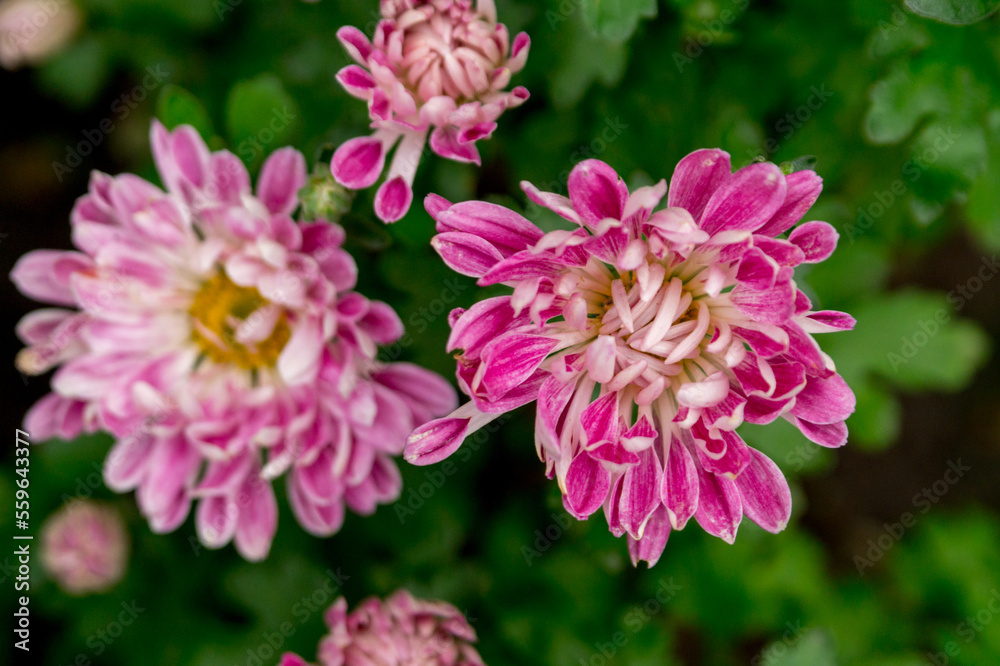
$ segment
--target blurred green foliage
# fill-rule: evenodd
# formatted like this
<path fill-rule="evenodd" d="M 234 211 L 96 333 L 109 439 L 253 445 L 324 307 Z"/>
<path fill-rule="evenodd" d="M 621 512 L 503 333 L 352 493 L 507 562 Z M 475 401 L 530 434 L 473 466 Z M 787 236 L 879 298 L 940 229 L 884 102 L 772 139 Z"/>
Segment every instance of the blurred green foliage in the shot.
<path fill-rule="evenodd" d="M 611 538 L 601 517 L 565 526 L 556 488 L 546 480 L 532 449 L 532 417 L 526 410 L 505 421 L 500 431 L 467 444 L 473 452 L 450 478 L 432 469 L 404 468 L 404 498 L 367 519 L 351 515 L 341 533 L 327 541 L 307 537 L 284 506 L 272 556 L 263 564 L 246 564 L 229 549 L 212 553 L 196 545 L 190 520 L 172 536 L 151 535 L 128 497 L 114 500 L 129 517 L 134 549 L 128 578 L 108 595 L 72 600 L 41 580 L 35 609 L 51 632 L 46 663 L 69 664 L 81 653 L 95 663 L 231 665 L 273 664 L 284 648 L 313 655 L 331 579 L 346 575 L 338 589 L 354 602 L 404 586 L 421 595 L 446 599 L 468 611 L 489 664 L 600 665 L 739 664 L 910 666 L 945 653 L 952 664 L 1000 664 L 1000 631 L 969 629 L 999 585 L 1000 537 L 995 509 L 938 505 L 886 549 L 878 525 L 871 533 L 878 558 L 862 537 L 840 545 L 797 522 L 809 513 L 807 480 L 836 466 L 838 453 L 818 449 L 785 423 L 742 429 L 747 440 L 773 457 L 791 479 L 797 504 L 789 530 L 774 537 L 747 523 L 733 547 L 692 528 L 674 535 L 655 570 L 631 569 L 624 541 Z M 533 93 L 530 102 L 503 117 L 494 139 L 483 144 L 483 169 L 426 157 L 415 188 L 457 200 L 478 197 L 524 209 L 519 180 L 562 192 L 572 163 L 591 156 L 606 160 L 636 186 L 667 177 L 680 157 L 697 147 L 722 146 L 738 167 L 760 156 L 778 162 L 814 154 L 826 188 L 810 218 L 829 220 L 842 234 L 834 258 L 800 275 L 816 309 L 843 309 L 858 317 L 857 330 L 820 340 L 859 396 L 849 446 L 876 452 L 901 443 L 901 395 L 963 390 L 990 356 L 991 337 L 961 310 L 975 297 L 926 289 L 907 267 L 933 265 L 946 240 L 970 236 L 988 256 L 1000 245 L 1000 27 L 994 1 L 818 2 L 800 0 L 497 0 L 501 21 L 533 37 L 528 67 L 515 80 Z M 108 100 L 129 96 L 140 110 L 126 118 L 141 133 L 153 113 L 170 126 L 190 122 L 216 146 L 228 146 L 255 170 L 268 152 L 290 142 L 316 161 L 341 141 L 367 132 L 367 109 L 340 89 L 333 76 L 348 60 L 334 37 L 340 25 L 374 29 L 377 2 L 233 0 L 80 0 L 88 23 L 75 42 L 37 71 L 38 87 L 59 104 L 105 112 Z M 371 220 L 371 192 L 360 192 L 343 224 L 361 268 L 361 290 L 396 306 L 409 332 L 386 356 L 411 360 L 450 375 L 453 362 L 442 350 L 447 331 L 443 294 L 466 306 L 479 297 L 472 281 L 451 274 L 427 246 L 434 226 L 419 205 L 388 230 Z M 36 516 L 55 510 L 66 497 L 86 493 L 112 498 L 92 477 L 111 440 L 97 436 L 37 447 L 32 469 Z M 95 637 L 127 602 L 147 609 L 110 646 Z M 144 103 L 127 87 L 159 65 L 167 80 Z M 151 176 L 148 152 L 133 157 L 135 170 Z M 971 280 L 981 268 L 977 262 L 957 271 Z M 873 560 L 862 571 L 845 552 Z M 8 476 L 0 482 L 4 500 L 13 494 Z"/>

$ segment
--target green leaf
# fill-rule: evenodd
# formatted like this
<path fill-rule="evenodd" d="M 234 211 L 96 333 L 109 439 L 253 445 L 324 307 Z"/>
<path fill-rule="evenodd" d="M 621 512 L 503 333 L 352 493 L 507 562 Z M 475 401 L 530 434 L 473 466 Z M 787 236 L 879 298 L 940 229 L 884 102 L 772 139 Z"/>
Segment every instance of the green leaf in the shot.
<path fill-rule="evenodd" d="M 93 103 L 107 81 L 110 71 L 107 50 L 101 40 L 92 36 L 87 36 L 56 55 L 39 68 L 41 86 L 74 107 L 83 108 Z"/>
<path fill-rule="evenodd" d="M 554 68 L 550 81 L 551 96 L 557 108 L 565 109 L 574 107 L 594 81 L 599 81 L 609 87 L 616 86 L 624 74 L 627 57 L 627 50 L 624 44 L 604 40 L 596 36 L 574 21 L 572 30 L 565 30 L 568 40 L 559 51 L 563 56 Z"/>
<path fill-rule="evenodd" d="M 967 301 L 958 292 L 952 292 L 947 295 L 912 291 L 888 295 L 867 303 L 852 312 L 858 322 L 855 331 L 840 333 L 823 339 L 823 347 L 837 362 L 838 368 L 849 383 L 867 380 L 872 373 L 901 388 L 913 390 L 957 390 L 968 384 L 973 374 L 986 360 L 989 347 L 989 338 L 976 323 L 956 317 L 956 310 Z M 970 267 L 970 276 L 975 274 L 978 267 Z"/>
<path fill-rule="evenodd" d="M 905 0 L 906 7 L 915 14 L 951 25 L 968 25 L 982 20 L 989 16 L 1000 8 L 1000 0 Z"/>
<path fill-rule="evenodd" d="M 775 666 L 836 666 L 835 650 L 829 637 L 821 630 L 814 629 L 806 633 L 796 643 L 794 637 L 773 644 L 764 651 L 772 657 L 765 662 Z"/>
<path fill-rule="evenodd" d="M 628 39 L 634 33 L 641 18 L 654 18 L 657 14 L 656 0 L 582 0 L 583 16 L 588 27 L 595 35 L 613 42 L 622 42 Z"/>
<path fill-rule="evenodd" d="M 237 155 L 248 165 L 259 165 L 268 153 L 285 145 L 296 124 L 299 112 L 295 101 L 284 88 L 280 80 L 272 75 L 265 74 L 249 80 L 239 82 L 231 89 L 226 106 L 226 125 L 230 140 Z"/>
<path fill-rule="evenodd" d="M 166 84 L 158 97 L 156 114 L 160 121 L 170 130 L 185 124 L 193 126 L 205 140 L 214 134 L 210 117 L 203 104 L 193 94 L 181 87 L 174 84 Z"/>

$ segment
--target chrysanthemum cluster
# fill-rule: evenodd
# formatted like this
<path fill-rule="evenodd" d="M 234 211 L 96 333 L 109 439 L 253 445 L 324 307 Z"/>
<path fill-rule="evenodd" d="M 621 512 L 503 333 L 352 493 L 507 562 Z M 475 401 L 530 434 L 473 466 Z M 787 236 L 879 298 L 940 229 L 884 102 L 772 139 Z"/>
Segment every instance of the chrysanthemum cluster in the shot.
<path fill-rule="evenodd" d="M 110 506 L 88 500 L 73 500 L 43 522 L 40 538 L 42 562 L 47 573 L 68 593 L 76 595 L 104 592 L 120 581 L 124 575 L 128 559 L 129 544 L 123 521 L 118 512 Z"/>
<path fill-rule="evenodd" d="M 346 506 L 365 515 L 399 495 L 401 480 L 394 461 L 412 428 L 454 407 L 455 392 L 443 379 L 414 365 L 376 363 L 377 346 L 398 340 L 404 330 L 392 307 L 355 293 L 356 265 L 342 247 L 343 229 L 327 222 L 295 223 L 291 216 L 299 204 L 297 193 L 307 178 L 304 157 L 290 147 L 277 151 L 265 162 L 255 192 L 241 160 L 227 151 L 211 152 L 191 126 L 169 131 L 156 122 L 152 130 L 153 153 L 166 191 L 134 175 L 93 174 L 89 193 L 78 201 L 72 213 L 73 240 L 79 251 L 35 251 L 19 260 L 11 276 L 25 295 L 58 306 L 33 312 L 20 321 L 17 332 L 28 346 L 16 359 L 21 372 L 38 374 L 58 366 L 50 393 L 26 416 L 26 429 L 36 438 L 72 438 L 82 431 L 109 430 L 117 440 L 105 463 L 105 483 L 119 493 L 135 489 L 139 506 L 155 532 L 170 532 L 182 523 L 195 502 L 197 534 L 208 547 L 220 547 L 232 540 L 248 560 L 266 557 L 277 525 L 277 505 L 270 480 L 287 473 L 290 504 L 300 523 L 313 534 L 328 535 L 340 529 Z"/>
<path fill-rule="evenodd" d="M 439 601 L 418 600 L 405 590 L 399 590 L 383 602 L 376 598 L 369 598 L 348 615 L 346 599 L 341 598 L 325 613 L 325 620 L 330 632 L 320 642 L 318 658 L 320 666 L 485 666 L 472 644 L 477 640 L 475 632 L 461 612 L 449 604 Z M 307 662 L 296 654 L 285 654 L 280 666 L 308 666 Z"/>
<path fill-rule="evenodd" d="M 845 420 L 855 407 L 855 397 L 811 335 L 852 328 L 855 320 L 842 312 L 816 311 L 792 277 L 796 265 L 824 261 L 834 250 L 838 234 L 824 221 L 796 225 L 820 194 L 822 181 L 812 170 L 785 175 L 774 163 L 755 163 L 731 174 L 729 155 L 719 150 L 699 150 L 679 162 L 668 189 L 665 181 L 630 192 L 612 168 L 596 159 L 580 163 L 569 176 L 569 198 L 522 185 L 532 201 L 563 216 L 573 228 L 544 233 L 520 215 L 497 205 L 472 201 L 453 205 L 433 195 L 426 202 L 439 231 L 432 244 L 449 266 L 484 285 L 507 284 L 514 292 L 453 311 L 447 349 L 457 355 L 459 386 L 472 400 L 449 417 L 429 422 L 410 437 L 405 457 L 416 464 L 434 463 L 453 453 L 468 434 L 505 412 L 537 399 L 536 448 L 549 477 L 558 481 L 567 510 L 581 520 L 602 508 L 613 534 L 627 536 L 633 561 L 657 562 L 672 529 L 682 529 L 692 516 L 707 531 L 732 543 L 744 515 L 771 532 L 785 528 L 791 509 L 789 488 L 779 468 L 762 453 L 747 446 L 735 430 L 743 422 L 765 424 L 784 417 L 820 446 L 837 447 L 847 442 Z"/>
<path fill-rule="evenodd" d="M 337 35 L 357 64 L 344 67 L 336 77 L 348 93 L 367 102 L 374 134 L 345 142 L 335 153 L 331 166 L 335 178 L 347 188 L 362 189 L 373 185 L 382 173 L 388 152 L 396 145 L 388 176 L 375 197 L 375 213 L 385 222 L 395 222 L 405 215 L 413 199 L 411 186 L 428 137 L 432 151 L 445 158 L 479 164 L 480 158 L 475 142 L 491 136 L 503 111 L 525 102 L 529 93 L 521 86 L 505 92 L 512 76 L 524 67 L 530 44 L 527 34 L 519 33 L 511 43 L 507 28 L 498 22 L 494 0 L 381 0 L 381 19 L 371 42 L 359 29 L 344 26 Z"/>

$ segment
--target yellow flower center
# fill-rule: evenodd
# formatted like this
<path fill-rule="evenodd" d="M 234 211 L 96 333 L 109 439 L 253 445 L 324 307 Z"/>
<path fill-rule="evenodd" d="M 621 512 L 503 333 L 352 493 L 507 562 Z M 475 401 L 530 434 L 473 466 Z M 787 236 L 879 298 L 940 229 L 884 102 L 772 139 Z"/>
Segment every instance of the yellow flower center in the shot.
<path fill-rule="evenodd" d="M 271 304 L 254 287 L 244 287 L 234 284 L 222 270 L 204 283 L 193 299 L 189 312 L 192 318 L 192 337 L 206 357 L 218 363 L 225 363 L 252 370 L 275 365 L 280 354 L 292 334 L 284 312 L 275 318 L 267 309 Z"/>

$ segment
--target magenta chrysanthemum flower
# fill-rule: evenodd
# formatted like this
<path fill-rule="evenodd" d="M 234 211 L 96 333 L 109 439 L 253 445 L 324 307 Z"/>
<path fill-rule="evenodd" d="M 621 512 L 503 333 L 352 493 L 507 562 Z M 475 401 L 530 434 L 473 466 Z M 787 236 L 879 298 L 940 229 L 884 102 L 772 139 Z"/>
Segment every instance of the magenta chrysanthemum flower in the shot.
<path fill-rule="evenodd" d="M 398 142 L 387 178 L 376 195 L 375 212 L 381 220 L 392 223 L 403 217 L 412 203 L 412 183 L 429 133 L 431 149 L 440 156 L 462 162 L 481 163 L 475 142 L 491 136 L 503 111 L 521 105 L 529 96 L 523 86 L 505 92 L 513 74 L 524 68 L 531 41 L 526 33 L 518 34 L 511 45 L 507 28 L 498 22 L 493 0 L 381 0 L 381 16 L 372 42 L 357 28 L 345 27 L 338 32 L 339 39 L 359 65 L 348 65 L 337 74 L 338 80 L 349 94 L 367 101 L 374 134 L 345 142 L 335 153 L 331 166 L 333 175 L 344 186 L 359 190 L 373 185 L 383 171 L 387 153 Z"/>
<path fill-rule="evenodd" d="M 52 381 L 53 389 L 26 416 L 26 429 L 35 438 L 72 438 L 82 431 L 108 430 L 118 439 L 105 464 L 105 483 L 119 493 L 136 489 L 138 505 L 156 532 L 171 532 L 185 519 L 192 501 L 197 502 L 196 529 L 206 547 L 221 547 L 231 540 L 248 560 L 266 557 L 276 528 L 277 507 L 270 480 L 288 471 L 289 502 L 301 524 L 314 535 L 329 535 L 340 529 L 346 505 L 364 515 L 399 495 L 401 480 L 394 462 L 412 428 L 455 407 L 455 392 L 445 380 L 414 365 L 376 363 L 377 345 L 394 342 L 404 331 L 393 308 L 354 292 L 357 267 L 342 247 L 343 229 L 324 222 L 295 223 L 290 216 L 299 205 L 297 192 L 306 180 L 305 158 L 290 147 L 275 152 L 264 164 L 255 194 L 243 163 L 227 150 L 211 153 L 193 128 L 184 126 L 171 133 L 155 122 L 151 131 L 154 156 L 167 192 L 131 174 L 113 177 L 97 172 L 72 213 L 73 241 L 81 251 L 35 251 L 20 259 L 11 275 L 27 296 L 63 307 L 33 311 L 19 323 L 18 333 L 27 345 L 16 361 L 24 373 L 37 374 L 61 364 Z"/>
<path fill-rule="evenodd" d="M 331 632 L 320 642 L 318 659 L 321 666 L 485 666 L 472 644 L 477 640 L 475 632 L 462 614 L 452 605 L 439 601 L 418 600 L 405 590 L 399 590 L 384 602 L 376 598 L 370 598 L 348 615 L 346 599 L 340 598 L 326 611 L 325 620 Z M 296 654 L 285 654 L 280 666 L 308 666 L 307 662 Z"/>
<path fill-rule="evenodd" d="M 633 561 L 657 562 L 671 529 L 681 529 L 692 516 L 707 531 L 732 543 L 743 515 L 772 532 L 783 530 L 791 510 L 788 484 L 774 462 L 745 444 L 735 430 L 743 422 L 762 424 L 784 417 L 820 446 L 839 447 L 847 441 L 846 417 L 854 411 L 855 398 L 811 334 L 853 328 L 854 319 L 841 312 L 815 311 L 792 277 L 795 265 L 824 261 L 834 250 L 838 235 L 827 222 L 806 222 L 782 239 L 817 199 L 823 182 L 812 170 L 786 175 L 774 164 L 757 162 L 732 174 L 728 153 L 703 149 L 684 158 L 674 172 L 665 209 L 654 211 L 667 191 L 666 181 L 630 193 L 613 169 L 599 160 L 583 161 L 570 174 L 568 198 L 522 185 L 529 197 L 577 226 L 545 234 L 521 216 L 500 206 L 475 201 L 452 205 L 433 194 L 426 203 L 440 231 L 432 243 L 449 266 L 486 284 L 513 286 L 513 295 L 491 298 L 452 313 L 448 350 L 457 352 L 459 385 L 473 400 L 448 417 L 428 423 L 409 437 L 406 458 L 425 465 L 449 456 L 469 433 L 512 408 L 537 400 L 536 447 L 550 478 L 557 478 L 567 510 L 581 520 L 602 507 L 614 535 L 627 534 Z"/>
<path fill-rule="evenodd" d="M 80 595 L 106 591 L 121 580 L 126 568 L 128 552 L 128 540 L 123 522 L 118 512 L 108 506 L 87 500 L 75 500 L 63 507 L 44 522 L 40 536 L 42 560 L 45 570 L 69 594 Z"/>

